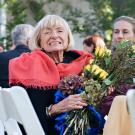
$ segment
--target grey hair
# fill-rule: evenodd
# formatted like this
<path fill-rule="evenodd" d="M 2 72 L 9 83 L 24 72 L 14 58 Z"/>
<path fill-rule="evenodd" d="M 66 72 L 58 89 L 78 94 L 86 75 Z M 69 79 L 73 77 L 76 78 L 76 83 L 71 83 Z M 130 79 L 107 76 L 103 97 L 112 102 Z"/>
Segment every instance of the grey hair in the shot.
<path fill-rule="evenodd" d="M 28 45 L 27 41 L 28 43 L 28 41 L 32 36 L 34 31 L 34 27 L 32 25 L 28 24 L 19 24 L 17 25 L 16 25 L 12 31 L 12 40 L 13 44 L 17 46 L 17 45 L 22 44 Z"/>
<path fill-rule="evenodd" d="M 117 18 L 116 18 L 113 23 L 113 25 L 117 22 L 122 20 L 127 22 L 130 23 L 133 27 L 133 31 L 135 35 L 135 19 L 131 17 L 127 16 L 121 16 Z"/>
<path fill-rule="evenodd" d="M 64 19 L 61 17 L 57 15 L 47 15 L 43 17 L 38 23 L 35 28 L 35 31 L 33 37 L 33 41 L 35 45 L 36 46 L 41 49 L 40 41 L 39 43 L 41 33 L 43 30 L 44 29 L 50 27 L 56 26 L 59 25 L 63 25 L 66 29 L 68 33 L 68 48 L 67 46 L 66 50 L 70 50 L 74 45 L 74 42 L 72 33 L 70 28 L 68 24 L 65 19 Z"/>

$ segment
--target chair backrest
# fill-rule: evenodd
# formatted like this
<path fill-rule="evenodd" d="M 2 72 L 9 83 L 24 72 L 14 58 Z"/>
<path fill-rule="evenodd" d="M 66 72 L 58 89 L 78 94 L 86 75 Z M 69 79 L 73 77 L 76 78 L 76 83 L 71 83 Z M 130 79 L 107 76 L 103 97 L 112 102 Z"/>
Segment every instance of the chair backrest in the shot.
<path fill-rule="evenodd" d="M 128 89 L 127 96 L 127 102 L 129 113 L 131 117 L 132 124 L 134 131 L 135 134 L 135 89 L 130 89 L 129 91 Z"/>
<path fill-rule="evenodd" d="M 2 96 L 4 108 L 3 110 L 5 111 L 3 115 L 5 118 L 2 120 L 7 120 L 11 118 L 15 120 L 24 126 L 25 132 L 26 130 L 27 135 L 45 135 L 45 134 L 40 123 L 38 118 L 36 114 L 32 104 L 29 98 L 25 89 L 19 86 L 14 86 L 10 88 L 7 88 L 1 89 L 1 94 L 0 96 Z M 10 126 L 11 121 L 10 121 L 7 127 L 12 127 Z M 5 115 L 7 116 L 4 116 Z"/>
<path fill-rule="evenodd" d="M 4 135 L 4 126 L 1 120 L 0 121 L 0 135 Z"/>
<path fill-rule="evenodd" d="M 11 118 L 12 119 L 9 119 L 6 121 L 4 123 L 5 130 L 8 135 L 23 135 L 20 128 L 19 129 L 19 125 L 18 125 L 17 121 Z"/>
<path fill-rule="evenodd" d="M 2 93 L 2 88 L 0 86 L 0 119 L 2 122 L 6 120 L 6 117 L 4 105 Z"/>

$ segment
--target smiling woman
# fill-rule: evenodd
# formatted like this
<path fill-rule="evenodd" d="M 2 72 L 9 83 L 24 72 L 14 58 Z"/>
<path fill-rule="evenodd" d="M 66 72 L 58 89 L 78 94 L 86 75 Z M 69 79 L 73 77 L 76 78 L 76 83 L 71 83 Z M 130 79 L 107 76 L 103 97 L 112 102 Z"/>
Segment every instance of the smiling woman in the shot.
<path fill-rule="evenodd" d="M 39 21 L 37 25 L 33 36 L 34 44 L 39 48 L 31 53 L 26 53 L 20 56 L 19 58 L 11 60 L 9 66 L 9 79 L 11 85 L 16 85 L 20 84 L 20 85 L 25 87 L 28 94 L 31 100 L 37 114 L 45 132 L 48 135 L 52 135 L 59 134 L 54 128 L 56 114 L 60 114 L 61 113 L 70 111 L 74 109 L 81 109 L 87 105 L 83 100 L 79 94 L 71 95 L 59 102 L 59 103 L 55 104 L 54 97 L 56 91 L 61 79 L 72 74 L 76 74 L 78 75 L 82 72 L 83 68 L 93 56 L 82 51 L 72 50 L 71 49 L 74 43 L 73 37 L 70 28 L 68 24 L 64 19 L 59 16 L 55 15 L 46 15 L 43 19 Z"/>
<path fill-rule="evenodd" d="M 68 31 L 66 30 L 64 25 L 60 25 L 60 26 L 55 27 L 57 26 L 55 26 L 51 28 L 52 27 L 48 28 L 50 27 L 43 29 L 43 30 L 41 34 L 40 42 L 41 46 L 42 49 L 46 51 L 46 52 L 55 62 L 56 63 L 62 62 L 63 60 L 63 50 L 66 50 L 68 47 Z M 52 54 L 54 55 L 51 54 L 51 52 L 53 52 L 56 52 Z M 51 55 L 49 55 L 50 53 Z"/>

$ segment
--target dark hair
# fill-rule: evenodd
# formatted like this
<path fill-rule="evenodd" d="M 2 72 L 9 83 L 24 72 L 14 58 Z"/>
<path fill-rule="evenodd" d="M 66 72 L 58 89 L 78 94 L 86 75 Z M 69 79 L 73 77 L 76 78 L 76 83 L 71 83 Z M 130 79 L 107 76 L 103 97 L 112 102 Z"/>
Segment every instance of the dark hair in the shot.
<path fill-rule="evenodd" d="M 106 47 L 105 43 L 102 37 L 98 35 L 92 35 L 87 37 L 86 37 L 83 42 L 83 45 L 85 45 L 89 47 L 92 45 L 94 46 L 94 51 L 96 47 L 106 48 Z"/>
<path fill-rule="evenodd" d="M 92 45 L 94 45 L 94 49 L 96 47 L 95 42 L 93 39 L 93 36 L 89 36 L 85 38 L 83 42 L 83 46 L 84 44 L 89 47 Z"/>

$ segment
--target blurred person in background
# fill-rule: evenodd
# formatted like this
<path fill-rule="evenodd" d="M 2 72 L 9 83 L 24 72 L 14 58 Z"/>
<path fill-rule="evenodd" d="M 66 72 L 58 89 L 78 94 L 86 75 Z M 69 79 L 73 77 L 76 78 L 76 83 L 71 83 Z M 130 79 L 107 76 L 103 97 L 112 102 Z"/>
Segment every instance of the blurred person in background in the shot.
<path fill-rule="evenodd" d="M 14 45 L 12 45 L 14 49 L 9 51 L 0 53 L 0 86 L 4 88 L 10 87 L 9 86 L 8 79 L 9 73 L 8 75 L 8 70 L 9 60 L 10 60 L 21 55 L 23 53 L 32 51 L 30 49 L 31 44 L 30 46 L 31 38 L 31 37 L 34 31 L 34 27 L 32 25 L 28 24 L 19 24 L 17 25 L 16 25 L 12 31 L 11 35 L 12 37 L 12 44 Z M 32 47 L 33 49 L 33 46 Z"/>
<path fill-rule="evenodd" d="M 106 47 L 105 43 L 102 37 L 98 35 L 90 35 L 92 36 L 87 36 L 83 41 L 83 50 L 89 53 L 94 53 L 95 52 L 95 48 L 97 47 L 106 48 Z"/>

